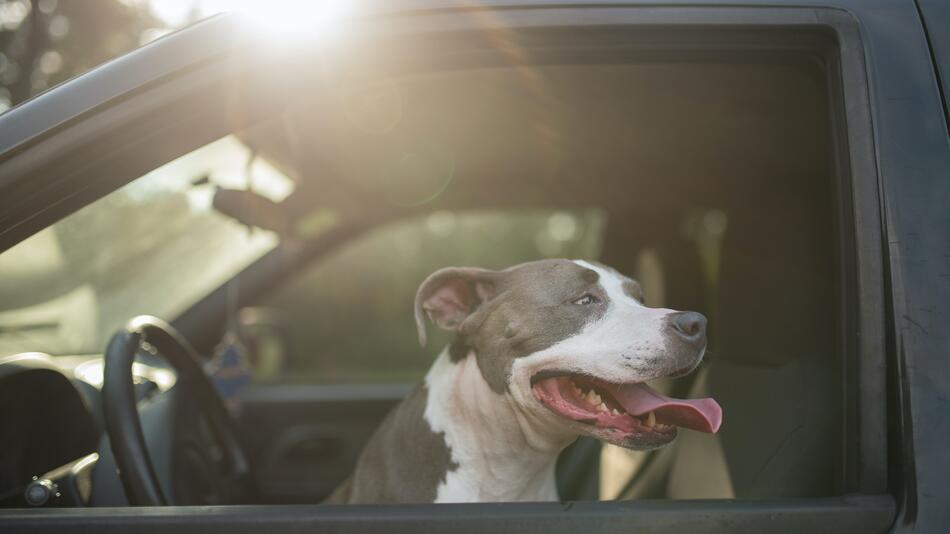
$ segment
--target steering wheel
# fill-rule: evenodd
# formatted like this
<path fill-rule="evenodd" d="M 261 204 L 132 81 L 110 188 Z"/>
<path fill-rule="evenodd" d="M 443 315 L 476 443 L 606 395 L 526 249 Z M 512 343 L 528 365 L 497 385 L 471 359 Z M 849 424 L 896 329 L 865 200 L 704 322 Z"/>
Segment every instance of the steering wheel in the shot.
<path fill-rule="evenodd" d="M 178 376 L 174 389 L 181 387 L 191 395 L 220 453 L 219 461 L 213 462 L 214 486 L 222 490 L 231 501 L 246 493 L 249 487 L 249 463 L 237 436 L 234 423 L 210 379 L 201 366 L 197 353 L 185 338 L 168 323 L 151 316 L 137 316 L 130 321 L 111 338 L 106 349 L 102 393 L 106 429 L 127 499 L 131 505 L 160 506 L 170 504 L 163 492 L 146 444 L 138 411 L 133 383 L 132 366 L 135 355 L 145 342 L 172 365 Z"/>

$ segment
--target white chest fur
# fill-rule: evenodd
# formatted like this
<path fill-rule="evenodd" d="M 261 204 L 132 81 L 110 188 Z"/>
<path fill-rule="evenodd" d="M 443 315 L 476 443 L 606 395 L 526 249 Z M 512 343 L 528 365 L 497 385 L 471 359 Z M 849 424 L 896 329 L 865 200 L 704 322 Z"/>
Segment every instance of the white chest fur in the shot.
<path fill-rule="evenodd" d="M 437 488 L 436 502 L 552 501 L 558 499 L 554 474 L 557 455 L 567 444 L 563 439 L 553 440 L 532 430 L 532 424 L 508 395 L 493 392 L 481 376 L 474 354 L 453 363 L 447 350 L 443 350 L 426 376 L 428 395 L 424 416 L 434 432 L 443 434 L 455 466 Z"/>

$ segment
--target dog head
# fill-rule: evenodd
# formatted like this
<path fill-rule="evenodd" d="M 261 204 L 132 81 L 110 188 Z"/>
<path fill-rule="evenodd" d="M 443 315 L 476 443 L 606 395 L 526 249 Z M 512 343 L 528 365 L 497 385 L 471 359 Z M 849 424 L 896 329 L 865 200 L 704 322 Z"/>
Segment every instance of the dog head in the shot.
<path fill-rule="evenodd" d="M 721 410 L 713 399 L 683 400 L 665 397 L 644 384 L 649 380 L 687 374 L 701 362 L 706 346 L 705 317 L 698 313 L 645 307 L 638 283 L 608 267 L 588 262 L 557 259 L 526 263 L 500 271 L 463 267 L 444 268 L 428 277 L 419 288 L 415 303 L 415 317 L 421 344 L 426 345 L 426 315 L 441 328 L 458 332 L 449 352 L 457 360 L 474 353 L 482 378 L 496 394 L 509 396 L 516 407 L 554 433 L 585 434 L 631 449 L 651 449 L 667 444 L 676 436 L 678 426 L 714 433 L 721 423 Z"/>

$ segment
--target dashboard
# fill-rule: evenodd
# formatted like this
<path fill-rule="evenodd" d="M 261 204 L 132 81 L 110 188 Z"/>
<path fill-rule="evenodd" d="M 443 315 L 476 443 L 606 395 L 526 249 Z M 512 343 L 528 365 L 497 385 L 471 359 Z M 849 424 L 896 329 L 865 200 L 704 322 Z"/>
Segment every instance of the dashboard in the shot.
<path fill-rule="evenodd" d="M 64 505 L 81 506 L 90 504 L 93 474 L 101 453 L 111 457 L 104 434 L 101 393 L 102 357 L 53 357 L 37 353 L 28 353 L 0 359 L 0 488 L 0 507 L 10 507 Z M 138 395 L 141 400 L 168 388 L 174 383 L 174 375 L 170 370 L 137 363 L 133 370 Z M 110 474 L 109 490 L 122 492 L 114 472 Z M 42 500 L 30 500 L 31 493 Z M 98 481 L 104 478 L 101 473 L 94 478 Z"/>

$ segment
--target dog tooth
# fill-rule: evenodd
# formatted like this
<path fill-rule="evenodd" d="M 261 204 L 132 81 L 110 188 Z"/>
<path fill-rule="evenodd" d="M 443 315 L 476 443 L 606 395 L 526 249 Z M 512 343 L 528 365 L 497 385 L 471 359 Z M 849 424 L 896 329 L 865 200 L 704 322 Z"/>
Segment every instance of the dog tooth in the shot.
<path fill-rule="evenodd" d="M 656 424 L 656 420 L 654 412 L 650 412 L 645 422 L 643 423 L 649 428 L 653 428 Z"/>
<path fill-rule="evenodd" d="M 622 414 L 615 408 L 613 409 L 611 409 L 611 413 L 618 416 Z"/>
<path fill-rule="evenodd" d="M 597 410 L 601 412 L 605 412 L 609 410 L 608 409 L 603 401 L 597 406 Z"/>
<path fill-rule="evenodd" d="M 602 400 L 599 394 L 595 393 L 594 392 L 592 400 L 591 398 L 591 403 L 595 405 L 598 405 L 602 403 Z"/>

